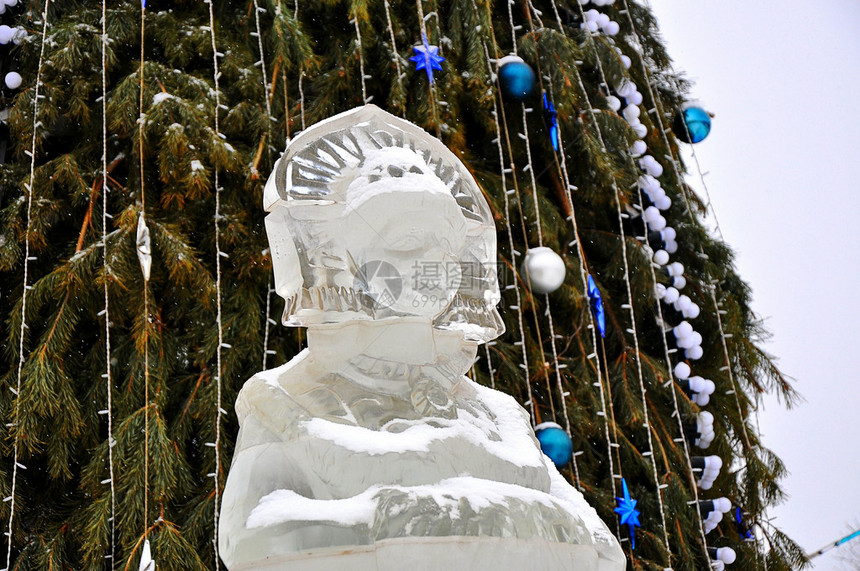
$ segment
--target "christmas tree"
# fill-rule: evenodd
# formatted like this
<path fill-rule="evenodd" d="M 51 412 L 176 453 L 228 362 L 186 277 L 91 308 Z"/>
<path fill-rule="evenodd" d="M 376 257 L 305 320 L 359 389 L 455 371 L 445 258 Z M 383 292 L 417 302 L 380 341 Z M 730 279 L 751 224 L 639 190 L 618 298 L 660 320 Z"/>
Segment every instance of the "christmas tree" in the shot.
<path fill-rule="evenodd" d="M 297 130 L 369 101 L 436 134 L 468 166 L 490 203 L 497 223 L 506 335 L 484 348 L 472 372 L 473 379 L 511 394 L 530 412 L 535 426 L 552 421 L 573 444 L 573 456 L 560 467 L 623 542 L 632 569 L 706 569 L 726 546 L 736 551 L 738 569 L 797 569 L 805 560 L 800 548 L 767 521 L 766 508 L 781 500 L 782 463 L 759 440 L 754 416 L 761 394 L 774 392 L 792 403 L 793 389 L 758 344 L 765 333 L 749 306 L 750 289 L 735 273 L 730 248 L 711 237 L 702 222 L 706 207 L 685 183 L 678 144 L 694 135 L 692 122 L 671 128 L 691 86 L 672 70 L 650 10 L 631 0 L 510 0 L 415 0 L 294 0 L 102 2 L 22 1 L 6 9 L 0 35 L 4 72 L 15 71 L 2 97 L 8 128 L 0 197 L 0 312 L 4 318 L 0 403 L 7 426 L 0 465 L 8 569 L 123 569 L 136 567 L 147 549 L 162 569 L 216 569 L 217 511 L 238 425 L 231 406 L 244 381 L 257 371 L 283 363 L 303 348 L 302 332 L 279 326 L 282 302 L 272 291 L 272 266 L 263 228 L 262 191 L 275 160 Z M 567 275 L 557 290 L 540 272 L 557 272 L 560 260 Z"/>

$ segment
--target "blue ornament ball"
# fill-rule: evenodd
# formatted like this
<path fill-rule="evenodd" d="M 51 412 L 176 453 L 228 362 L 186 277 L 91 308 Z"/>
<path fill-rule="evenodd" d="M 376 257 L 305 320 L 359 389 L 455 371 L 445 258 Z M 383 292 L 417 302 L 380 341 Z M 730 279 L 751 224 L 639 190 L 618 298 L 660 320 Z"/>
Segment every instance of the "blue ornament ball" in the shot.
<path fill-rule="evenodd" d="M 534 92 L 536 85 L 536 77 L 535 73 L 530 66 L 517 56 L 507 56 L 499 60 L 499 72 L 498 72 L 500 88 L 505 99 L 521 102 L 528 98 Z"/>
<path fill-rule="evenodd" d="M 553 422 L 545 422 L 535 426 L 535 432 L 543 453 L 547 455 L 557 467 L 562 467 L 567 465 L 571 461 L 573 452 L 573 445 L 571 440 L 567 433 L 557 424 Z"/>
<path fill-rule="evenodd" d="M 705 139 L 709 134 L 711 127 L 711 119 L 709 113 L 700 107 L 689 105 L 679 111 L 676 115 L 673 122 L 672 128 L 675 135 L 678 139 L 686 143 L 698 143 Z"/>

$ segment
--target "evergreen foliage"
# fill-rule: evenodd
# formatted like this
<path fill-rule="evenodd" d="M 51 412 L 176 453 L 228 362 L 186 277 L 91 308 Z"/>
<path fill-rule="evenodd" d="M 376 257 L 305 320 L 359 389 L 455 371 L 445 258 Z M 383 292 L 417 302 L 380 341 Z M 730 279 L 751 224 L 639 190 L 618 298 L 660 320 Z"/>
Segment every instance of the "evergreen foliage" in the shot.
<path fill-rule="evenodd" d="M 263 226 L 262 188 L 275 160 L 293 132 L 362 103 L 362 67 L 368 100 L 437 134 L 471 169 L 493 208 L 499 230 L 499 264 L 507 332 L 475 367 L 476 379 L 528 402 L 520 343 L 524 341 L 535 419 L 561 423 L 563 397 L 572 428 L 580 487 L 611 529 L 616 530 L 610 454 L 637 499 L 642 521 L 629 569 L 706 569 L 686 455 L 717 454 L 725 461 L 722 473 L 704 497 L 726 496 L 742 508 L 765 541 L 744 543 L 729 518 L 706 537 L 710 546 L 731 546 L 739 553 L 735 569 L 795 570 L 805 562 L 801 548 L 766 521 L 765 509 L 784 498 L 778 483 L 786 468 L 760 441 L 753 415 L 762 393 L 776 393 L 791 404 L 796 393 L 759 344 L 766 332 L 750 308 L 750 288 L 736 275 L 731 249 L 710 236 L 699 220 L 705 208 L 690 189 L 679 185 L 665 156 L 679 156 L 672 137 L 667 148 L 655 122 L 657 112 L 668 126 L 689 85 L 672 73 L 651 12 L 633 1 L 600 8 L 622 26 L 615 38 L 583 32 L 576 0 L 518 0 L 512 4 L 516 30 L 510 30 L 507 1 L 421 0 L 429 43 L 440 46 L 446 60 L 433 85 L 408 60 L 422 35 L 416 2 L 388 0 L 214 0 L 222 109 L 216 107 L 208 3 L 186 0 L 149 0 L 146 13 L 142 95 L 140 70 L 141 8 L 136 2 L 107 2 L 107 181 L 102 179 L 101 2 L 57 0 L 50 4 L 43 56 L 42 1 L 23 1 L 10 18 L 29 32 L 14 52 L 25 83 L 16 95 L 5 94 L 11 138 L 0 191 L 0 313 L 3 317 L 0 410 L 7 422 L 0 466 L 0 493 L 10 497 L 14 443 L 20 448 L 11 554 L 14 569 L 136 569 L 145 533 L 160 569 L 214 569 L 213 526 L 215 478 L 223 488 L 237 426 L 231 406 L 244 381 L 263 367 L 284 363 L 302 348 L 302 332 L 275 325 L 284 303 L 270 292 L 272 268 Z M 642 207 L 635 183 L 640 172 L 627 151 L 636 136 L 623 118 L 608 108 L 601 72 L 611 86 L 628 76 L 640 87 L 651 83 L 658 101 L 643 87 L 647 147 L 666 167 L 660 182 L 674 203 L 664 214 L 676 231 L 689 295 L 703 310 L 694 325 L 704 338 L 704 356 L 693 368 L 718 386 L 711 403 L 717 437 L 707 452 L 683 449 L 674 415 L 673 393 L 686 419 L 700 409 L 668 377 L 649 252 L 629 218 L 624 233 L 650 424 L 646 429 L 627 303 L 622 242 L 614 184 L 626 213 Z M 511 53 L 513 31 L 519 54 L 533 67 L 556 107 L 570 189 L 543 118 L 539 94 L 524 105 L 501 100 L 489 60 Z M 517 271 L 523 253 L 540 240 L 565 258 L 568 278 L 549 298 L 531 294 Z M 214 451 L 217 381 L 215 171 L 219 172 L 223 330 L 221 462 L 216 468 Z M 111 490 L 109 486 L 104 283 L 109 291 L 117 550 L 111 566 Z M 601 289 L 607 320 L 607 339 L 594 347 L 580 259 Z M 134 241 L 142 208 L 152 234 L 153 264 L 149 284 L 142 279 Z M 23 355 L 19 353 L 26 242 L 29 250 Z M 736 388 L 728 376 L 716 316 L 722 318 Z M 666 507 L 671 554 L 665 551 L 657 493 Z M 597 367 L 612 405 L 607 419 L 602 413 Z M 31 207 L 28 218 L 31 138 L 36 145 Z M 556 388 L 552 342 L 557 350 L 565 397 Z M 515 287 L 519 287 L 525 339 L 520 338 Z M 101 200 L 111 214 L 102 244 Z M 505 189 L 510 193 L 510 232 L 505 227 Z M 607 448 L 605 422 L 621 447 Z M 656 463 L 662 490 L 655 489 L 650 462 Z M 32 116 L 40 61 L 38 117 Z M 8 522 L 11 501 L 2 502 L 0 517 Z M 501 160 L 495 116 L 504 130 Z M 549 339 L 548 298 L 556 339 Z M 653 456 L 646 456 L 648 429 L 654 442 Z M 615 48 L 634 61 L 626 70 Z M 21 391 L 14 394 L 21 355 Z M 634 22 L 642 43 L 635 42 L 629 22 Z M 579 243 L 569 218 L 575 212 Z M 215 132 L 216 112 L 224 138 Z M 573 466 L 562 471 L 574 482 Z"/>

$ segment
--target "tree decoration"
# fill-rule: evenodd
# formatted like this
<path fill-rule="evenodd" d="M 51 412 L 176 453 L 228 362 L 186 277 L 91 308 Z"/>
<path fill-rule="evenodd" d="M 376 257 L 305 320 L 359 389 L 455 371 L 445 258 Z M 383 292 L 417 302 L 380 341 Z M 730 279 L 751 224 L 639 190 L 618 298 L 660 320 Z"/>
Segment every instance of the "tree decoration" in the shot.
<path fill-rule="evenodd" d="M 545 422 L 535 426 L 535 433 L 544 454 L 550 458 L 557 467 L 562 467 L 567 465 L 572 460 L 573 448 L 572 441 L 566 432 L 557 423 L 551 422 Z"/>
<path fill-rule="evenodd" d="M 553 148 L 556 152 L 559 150 L 558 135 L 558 129 L 557 112 L 552 102 L 550 102 L 547 96 L 545 92 L 543 96 L 544 113 L 545 119 L 549 128 L 550 140 Z"/>
<path fill-rule="evenodd" d="M 152 264 L 150 231 L 147 225 L 142 210 L 138 220 L 136 236 L 137 253 L 144 279 L 148 283 L 150 276 L 151 262 Z"/>
<path fill-rule="evenodd" d="M 735 562 L 736 558 L 736 553 L 731 547 L 709 547 L 708 551 L 713 560 L 726 564 L 731 564 Z"/>
<path fill-rule="evenodd" d="M 587 279 L 588 285 L 588 293 L 591 310 L 593 314 L 599 331 L 601 336 L 605 338 L 605 333 L 606 329 L 605 322 L 605 313 L 600 292 L 592 276 L 590 274 Z"/>
<path fill-rule="evenodd" d="M 718 451 L 725 465 L 708 495 L 743 499 L 747 523 L 762 522 L 780 481 L 758 439 L 751 386 L 771 386 L 790 402 L 795 399 L 791 386 L 765 382 L 773 363 L 756 352 L 754 333 L 759 326 L 740 277 L 684 193 L 683 163 L 670 131 L 680 97 L 669 63 L 639 56 L 662 51 L 645 2 L 611 1 L 498 3 L 458 2 L 425 5 L 394 0 L 353 3 L 298 2 L 287 10 L 266 9 L 270 3 L 213 0 L 219 52 L 188 58 L 205 47 L 207 3 L 179 3 L 175 10 L 115 10 L 106 2 L 50 3 L 49 18 L 40 18 L 36 8 L 46 1 L 20 2 L 0 19 L 0 48 L 7 52 L 0 80 L 13 70 L 24 78 L 18 93 L 6 89 L 10 137 L 0 198 L 0 283 L 19 284 L 0 298 L 10 349 L 0 359 L 0 378 L 10 380 L 1 404 L 26 431 L 7 426 L 2 482 L 6 489 L 8 568 L 113 566 L 137 571 L 147 528 L 159 568 L 216 569 L 212 524 L 213 454 L 232 455 L 237 424 L 232 403 L 244 380 L 258 369 L 257 348 L 286 361 L 307 344 L 303 332 L 279 328 L 261 293 L 271 280 L 271 251 L 262 238 L 261 180 L 288 139 L 362 97 L 358 53 L 378 103 L 438 134 L 482 181 L 498 230 L 500 264 L 519 270 L 531 245 L 550 248 L 580 273 L 573 287 L 557 287 L 549 301 L 519 275 L 501 291 L 500 313 L 509 331 L 471 368 L 476 383 L 499 386 L 530 408 L 533 419 L 553 420 L 585 445 L 561 474 L 592 492 L 601 513 L 612 515 L 623 474 L 648 508 L 631 568 L 709 568 L 706 544 L 723 545 L 703 536 L 699 509 L 684 509 L 702 490 L 684 460 Z M 801 567 L 803 551 L 787 538 L 769 544 L 770 530 L 741 546 L 744 569 L 784 571 Z M 536 91 L 524 102 L 501 108 L 500 60 L 510 52 L 535 65 Z M 603 311 L 619 318 L 603 344 L 581 308 L 589 271 L 600 276 Z M 140 279 L 133 214 L 143 209 L 151 237 L 142 254 L 160 266 L 147 284 Z M 107 564 L 112 509 L 108 449 L 115 455 L 116 512 L 135 516 L 118 532 L 112 566 Z M 638 364 L 646 364 L 651 421 L 630 407 Z M 624 38 L 597 37 L 614 29 L 605 16 L 592 15 L 597 32 L 581 32 L 582 13 L 593 7 L 619 20 Z M 215 284 L 220 273 L 226 338 L 234 348 L 215 340 Z M 355 19 L 387 32 L 357 53 Z M 111 57 L 110 74 L 98 74 L 99 52 L 106 42 L 110 53 L 132 54 L 144 44 L 144 57 Z M 348 147 L 319 148 L 323 169 L 340 168 Z M 617 237 L 642 244 L 624 277 Z M 24 470 L 15 460 L 15 439 L 25 435 L 45 445 L 27 450 Z M 213 224 L 215 172 L 227 192 L 219 223 Z M 224 391 L 221 445 L 213 447 L 218 384 Z M 670 329 L 686 318 L 706 339 L 688 333 L 683 349 Z M 443 67 L 440 87 L 404 73 L 404 60 L 433 77 Z M 682 361 L 690 371 L 660 387 L 653 372 L 672 370 Z M 289 182 L 312 192 L 315 173 L 296 169 Z M 106 198 L 116 219 L 96 220 L 91 206 Z M 620 223 L 607 180 L 623 182 Z M 82 525 L 71 544 L 63 531 L 71 510 Z M 134 30 L 142 14 L 158 19 L 143 39 Z M 98 31 L 101 10 L 107 3 L 110 27 L 120 35 Z M 664 492 L 648 477 L 651 472 L 679 484 Z M 154 520 L 148 493 L 171 517 Z M 557 123 L 559 154 L 543 144 Z M 26 372 L 23 398 L 16 398 L 16 369 Z M 740 364 L 758 359 L 770 365 L 745 372 Z M 734 505 L 721 530 L 734 536 Z M 706 403 L 717 423 L 692 413 Z M 598 398 L 597 384 L 617 391 L 614 398 Z M 147 456 L 141 453 L 147 418 L 151 431 Z M 225 240 L 220 254 L 213 245 L 217 225 Z M 103 139 L 108 167 L 97 173 Z M 650 205 L 659 210 L 649 224 L 641 216 Z M 466 308 L 464 317 L 485 312 L 481 303 Z M 77 136 L 54 136 L 68 122 Z M 755 377 L 756 383 L 734 382 L 739 372 Z M 28 388 L 52 388 L 37 401 Z M 219 135 L 212 127 L 217 108 L 223 122 Z M 608 462 L 636 456 L 638 466 Z M 151 311 L 136 311 L 148 292 Z M 149 355 L 151 380 L 140 374 Z M 530 18 L 545 30 L 530 35 Z M 141 209 L 143 182 L 151 199 Z M 96 392 L 92 380 L 110 374 Z M 126 430 L 106 430 L 110 418 Z M 158 467 L 143 477 L 145 460 Z M 52 62 L 40 83 L 41 62 Z M 151 383 L 153 399 L 139 400 Z M 418 270 L 429 280 L 434 266 Z M 108 338 L 118 349 L 106 355 Z M 117 401 L 103 403 L 112 388 Z M 628 74 L 624 54 L 634 59 Z"/>
<path fill-rule="evenodd" d="M 429 45 L 426 34 L 422 34 L 422 41 L 423 45 L 413 46 L 413 50 L 416 54 L 409 59 L 416 64 L 416 71 L 425 70 L 431 85 L 434 81 L 433 70 L 442 71 L 441 62 L 445 61 L 444 57 L 439 55 L 439 47 Z"/>
<path fill-rule="evenodd" d="M 743 512 L 740 507 L 735 507 L 734 514 L 734 520 L 737 532 L 742 539 L 747 540 L 753 539 L 753 534 L 751 528 L 747 524 L 743 516 Z"/>
<path fill-rule="evenodd" d="M 614 510 L 620 517 L 620 525 L 628 525 L 631 541 L 631 549 L 635 549 L 635 527 L 641 526 L 639 519 L 640 512 L 636 508 L 637 500 L 631 498 L 628 487 L 626 483 L 626 479 L 622 478 L 623 497 L 616 498 L 618 505 Z"/>
<path fill-rule="evenodd" d="M 155 562 L 152 558 L 151 553 L 150 543 L 148 539 L 146 539 L 143 545 L 141 557 L 138 569 L 138 571 L 156 571 L 156 566 Z"/>
<path fill-rule="evenodd" d="M 560 287 L 564 281 L 566 270 L 563 259 L 550 248 L 541 246 L 529 249 L 526 254 L 522 267 L 523 277 L 533 292 L 544 294 L 552 293 Z"/>
<path fill-rule="evenodd" d="M 686 143 L 699 143 L 707 137 L 711 128 L 711 117 L 709 113 L 700 107 L 691 105 L 686 105 L 676 113 L 672 126 L 672 130 L 677 138 Z"/>
<path fill-rule="evenodd" d="M 14 71 L 7 73 L 4 79 L 6 87 L 13 90 L 18 89 L 21 85 L 23 81 L 22 76 L 17 72 Z"/>
<path fill-rule="evenodd" d="M 720 497 L 713 500 L 700 500 L 698 503 L 699 510 L 704 520 L 704 532 L 708 533 L 717 527 L 725 514 L 731 510 L 731 501 L 725 497 Z"/>
<path fill-rule="evenodd" d="M 500 87 L 504 98 L 519 102 L 523 101 L 531 95 L 536 86 L 536 76 L 532 68 L 520 57 L 513 55 L 503 57 L 499 61 L 499 70 L 498 74 Z"/>

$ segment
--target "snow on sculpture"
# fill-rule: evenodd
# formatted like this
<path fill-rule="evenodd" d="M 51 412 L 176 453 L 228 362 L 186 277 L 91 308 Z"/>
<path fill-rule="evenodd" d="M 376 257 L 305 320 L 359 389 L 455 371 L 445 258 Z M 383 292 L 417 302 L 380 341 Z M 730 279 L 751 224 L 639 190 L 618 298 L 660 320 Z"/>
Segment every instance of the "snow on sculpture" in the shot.
<path fill-rule="evenodd" d="M 277 292 L 286 300 L 283 324 L 307 327 L 308 347 L 284 366 L 259 373 L 245 383 L 235 406 L 241 426 L 220 512 L 220 554 L 229 570 L 433 570 L 509 568 L 621 571 L 626 563 L 618 543 L 592 509 L 540 451 L 525 411 L 510 397 L 472 382 L 464 375 L 475 360 L 478 344 L 499 336 L 505 328 L 495 308 L 500 298 L 495 268 L 496 241 L 491 212 L 480 190 L 463 164 L 442 143 L 410 123 L 368 104 L 319 123 L 296 136 L 276 165 L 265 190 L 266 226 L 272 252 Z"/>

